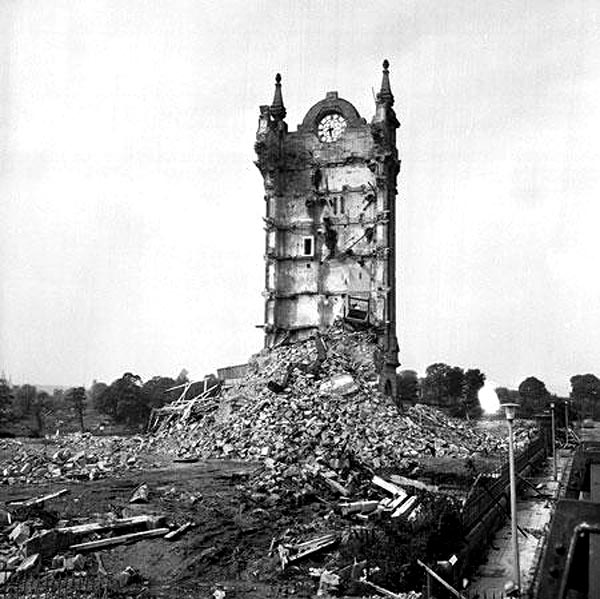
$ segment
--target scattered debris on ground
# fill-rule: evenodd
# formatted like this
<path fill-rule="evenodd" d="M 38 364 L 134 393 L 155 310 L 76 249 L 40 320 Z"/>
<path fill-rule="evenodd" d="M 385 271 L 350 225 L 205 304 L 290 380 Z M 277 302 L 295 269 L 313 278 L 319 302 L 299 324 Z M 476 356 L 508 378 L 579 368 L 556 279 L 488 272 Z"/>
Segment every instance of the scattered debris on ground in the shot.
<path fill-rule="evenodd" d="M 398 599 L 419 599 L 423 573 L 418 561 L 429 564 L 457 559 L 463 540 L 461 508 L 476 476 L 507 453 L 505 430 L 449 417 L 430 406 L 418 405 L 402 409 L 378 390 L 377 366 L 381 353 L 369 331 L 350 330 L 339 324 L 313 339 L 260 352 L 229 383 L 162 410 L 154 416 L 150 435 L 127 438 L 69 435 L 32 447 L 15 440 L 0 442 L 0 482 L 14 489 L 44 483 L 102 487 L 106 512 L 70 517 L 48 508 L 70 497 L 67 487 L 30 497 L 15 497 L 0 509 L 0 582 L 36 573 L 40 576 L 109 576 L 117 588 L 156 586 L 159 572 L 171 590 L 202 588 L 201 597 L 386 596 Z M 147 457 L 170 455 L 170 484 L 152 484 L 165 474 Z M 523 447 L 534 435 L 533 427 L 520 422 L 516 428 L 517 447 Z M 194 480 L 214 462 L 213 479 Z M 146 548 L 139 557 L 127 552 L 132 543 Z M 120 497 L 120 506 L 113 508 L 112 497 Z"/>
<path fill-rule="evenodd" d="M 139 454 L 147 448 L 147 439 L 141 436 L 131 437 L 97 437 L 89 433 L 74 433 L 41 440 L 35 447 L 18 440 L 6 439 L 1 441 L 0 449 L 8 458 L 0 459 L 0 484 L 21 484 L 44 483 L 51 481 L 82 480 L 95 480 L 133 471 L 139 471 L 152 465 L 147 463 L 141 463 Z"/>
<path fill-rule="evenodd" d="M 52 501 L 69 493 L 68 489 L 62 489 L 56 492 L 26 499 L 6 502 L 6 513 L 8 517 L 0 531 L 0 585 L 34 573 L 40 576 L 61 576 L 67 573 L 74 573 L 81 576 L 96 575 L 104 569 L 100 557 L 92 558 L 86 556 L 95 551 L 155 538 L 173 539 L 182 535 L 193 526 L 193 521 L 181 526 L 166 526 L 166 516 L 149 514 L 119 518 L 115 513 L 102 514 L 99 519 L 71 522 L 61 519 L 59 513 L 51 509 Z M 121 587 L 140 578 L 131 568 L 126 568 L 116 579 Z"/>

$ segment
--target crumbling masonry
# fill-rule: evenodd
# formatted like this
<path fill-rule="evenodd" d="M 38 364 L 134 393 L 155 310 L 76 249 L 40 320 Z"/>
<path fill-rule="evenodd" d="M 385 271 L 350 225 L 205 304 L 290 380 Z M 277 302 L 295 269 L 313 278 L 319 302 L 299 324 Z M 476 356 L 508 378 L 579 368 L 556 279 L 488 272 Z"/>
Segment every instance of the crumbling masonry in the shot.
<path fill-rule="evenodd" d="M 379 351 L 376 357 L 381 387 L 388 394 L 395 395 L 398 348 L 396 333 L 396 261 L 395 216 L 396 182 L 400 166 L 396 144 L 396 130 L 399 126 L 393 107 L 394 101 L 389 82 L 388 62 L 384 61 L 381 89 L 376 98 L 376 112 L 370 124 L 361 117 L 353 105 L 332 92 L 311 108 L 295 132 L 288 131 L 279 74 L 276 78 L 274 99 L 271 106 L 261 106 L 255 149 L 258 156 L 256 163 L 264 179 L 266 208 L 265 347 L 272 347 L 283 340 L 298 341 L 328 327 L 339 317 L 359 326 L 369 328 L 376 334 Z"/>

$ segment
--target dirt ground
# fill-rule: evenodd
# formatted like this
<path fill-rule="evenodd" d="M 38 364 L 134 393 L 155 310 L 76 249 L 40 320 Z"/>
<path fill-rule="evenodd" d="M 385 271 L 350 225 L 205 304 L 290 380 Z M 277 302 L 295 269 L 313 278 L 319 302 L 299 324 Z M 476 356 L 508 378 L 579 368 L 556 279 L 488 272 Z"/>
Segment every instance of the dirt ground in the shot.
<path fill-rule="evenodd" d="M 173 542 L 157 538 L 86 554 L 85 569 L 92 576 L 98 572 L 98 556 L 110 583 L 111 597 L 162 598 L 250 598 L 314 597 L 318 588 L 318 577 L 311 576 L 311 567 L 338 571 L 350 568 L 355 559 L 371 559 L 385 571 L 386 560 L 396 569 L 406 558 L 395 545 L 408 542 L 382 521 L 382 527 L 362 526 L 360 520 L 343 519 L 324 495 L 295 506 L 268 495 L 253 492 L 253 473 L 263 466 L 257 463 L 220 459 L 181 463 L 151 447 L 136 454 L 137 460 L 132 470 L 97 480 L 83 482 L 58 480 L 44 484 L 0 484 L 0 503 L 40 496 L 67 488 L 69 493 L 48 502 L 44 507 L 53 521 L 46 527 L 54 527 L 60 519 L 67 525 L 105 520 L 108 513 L 114 518 L 125 518 L 137 515 L 163 515 L 171 529 L 191 521 L 195 526 Z M 433 484 L 468 487 L 474 475 L 472 469 L 487 471 L 495 467 L 495 459 L 464 460 L 428 457 L 413 461 L 421 476 Z M 305 541 L 331 531 L 343 536 L 340 547 L 308 557 L 282 571 L 275 543 L 291 530 L 291 537 Z M 50 455 L 60 446 L 47 442 L 22 440 L 28 452 Z M 141 581 L 119 588 L 114 582 L 126 566 L 140 573 Z M 147 483 L 150 492 L 148 503 L 130 504 L 131 493 L 142 483 Z M 370 596 L 370 589 L 357 582 L 351 592 L 357 596 Z M 0 449 L 0 464 L 10 457 L 10 445 Z M 390 589 L 394 580 L 394 573 L 385 582 Z M 369 539 L 363 536 L 374 533 L 376 537 Z M 375 498 L 367 493 L 362 499 Z"/>
<path fill-rule="evenodd" d="M 293 595 L 298 597 L 311 596 L 316 592 L 316 583 L 293 569 L 283 575 L 276 552 L 269 553 L 272 540 L 290 527 L 309 523 L 328 509 L 319 503 L 285 511 L 256 507 L 246 497 L 240 485 L 256 468 L 256 464 L 219 460 L 191 463 L 174 463 L 168 457 L 148 456 L 152 463 L 162 462 L 161 467 L 127 475 L 88 482 L 59 482 L 48 484 L 1 486 L 0 493 L 3 502 L 42 495 L 66 488 L 70 493 L 47 503 L 46 510 L 72 523 L 89 518 L 100 518 L 111 512 L 121 517 L 145 514 L 165 515 L 169 525 L 180 525 L 192 520 L 196 526 L 176 540 L 152 539 L 97 552 L 110 579 L 114 579 L 127 565 L 136 568 L 144 582 L 123 590 L 123 596 L 156 597 L 214 597 L 215 590 L 223 589 L 228 597 L 268 598 Z M 134 505 L 129 503 L 132 491 L 143 481 L 150 487 L 149 503 Z M 94 571 L 96 558 L 88 555 L 86 562 Z M 307 574 L 311 561 L 307 559 L 300 569 Z"/>

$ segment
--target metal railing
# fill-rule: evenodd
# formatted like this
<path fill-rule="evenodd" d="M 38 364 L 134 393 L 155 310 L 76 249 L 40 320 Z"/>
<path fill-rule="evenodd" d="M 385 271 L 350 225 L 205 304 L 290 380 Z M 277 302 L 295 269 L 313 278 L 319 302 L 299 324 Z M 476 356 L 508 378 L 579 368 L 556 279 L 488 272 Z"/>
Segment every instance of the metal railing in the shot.
<path fill-rule="evenodd" d="M 488 512 L 492 507 L 498 503 L 504 494 L 508 494 L 509 484 L 509 470 L 508 461 L 500 467 L 480 480 L 478 486 L 467 500 L 462 510 L 463 531 L 468 532 L 481 520 L 481 516 Z M 545 442 L 544 437 L 540 435 L 527 445 L 528 446 L 517 455 L 515 462 L 517 473 L 522 473 L 525 468 L 536 461 L 545 454 Z"/>

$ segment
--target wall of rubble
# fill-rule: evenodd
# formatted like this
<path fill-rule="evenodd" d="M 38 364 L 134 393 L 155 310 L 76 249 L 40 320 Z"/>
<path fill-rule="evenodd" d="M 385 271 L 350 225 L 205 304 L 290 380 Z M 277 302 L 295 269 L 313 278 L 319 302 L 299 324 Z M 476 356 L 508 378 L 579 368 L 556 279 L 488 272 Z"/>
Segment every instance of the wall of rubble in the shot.
<path fill-rule="evenodd" d="M 160 441 L 180 454 L 207 457 L 226 457 L 262 461 L 272 487 L 286 488 L 292 482 L 296 492 L 309 491 L 313 470 L 334 469 L 343 479 L 349 461 L 355 461 L 370 469 L 397 468 L 407 460 L 429 456 L 458 458 L 463 460 L 496 456 L 507 451 L 505 434 L 480 429 L 474 423 L 450 418 L 430 407 L 417 405 L 402 413 L 394 402 L 377 390 L 378 346 L 368 332 L 350 331 L 339 323 L 322 335 L 319 342 L 313 339 L 261 352 L 250 360 L 248 374 L 224 394 L 219 401 L 200 402 L 188 411 L 189 417 L 173 420 L 159 432 Z M 533 435 L 532 428 L 526 426 L 517 430 L 517 444 L 523 447 Z"/>

